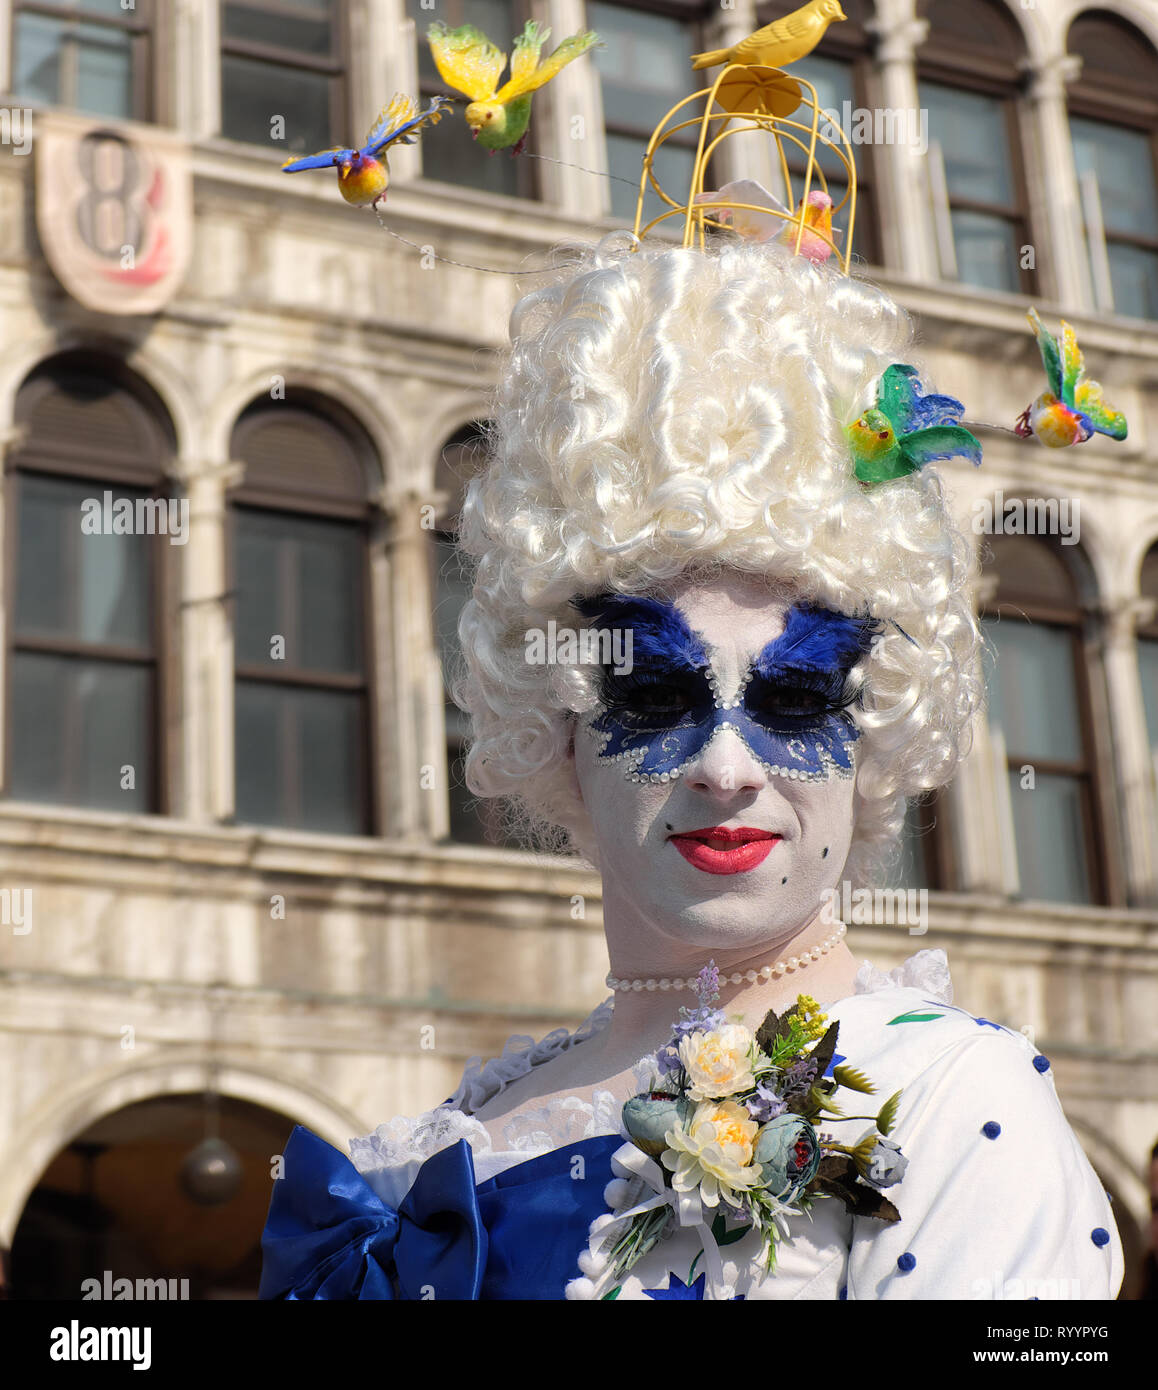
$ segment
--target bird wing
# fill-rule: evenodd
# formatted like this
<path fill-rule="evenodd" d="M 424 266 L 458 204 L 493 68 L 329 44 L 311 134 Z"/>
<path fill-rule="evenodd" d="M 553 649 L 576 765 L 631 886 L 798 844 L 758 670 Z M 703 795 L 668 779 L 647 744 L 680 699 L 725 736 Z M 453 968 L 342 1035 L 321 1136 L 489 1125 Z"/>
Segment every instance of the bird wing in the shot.
<path fill-rule="evenodd" d="M 361 153 L 374 157 L 392 143 L 412 144 L 421 128 L 427 124 L 436 124 L 453 104 L 449 98 L 435 95 L 426 111 L 420 113 L 415 100 L 398 93 L 384 109 L 367 137 Z"/>
<path fill-rule="evenodd" d="M 520 78 L 512 77 L 494 96 L 495 101 L 505 103 L 539 89 L 569 63 L 582 55 L 599 42 L 599 35 L 593 31 L 575 34 L 564 40 L 550 56 Z M 525 30 L 523 38 L 517 42 L 524 42 L 527 34 Z"/>
<path fill-rule="evenodd" d="M 1035 308 L 1031 307 L 1027 316 L 1034 331 L 1045 368 L 1050 389 L 1060 400 L 1064 400 L 1062 389 L 1062 366 L 1057 341 L 1045 328 Z"/>
<path fill-rule="evenodd" d="M 911 365 L 895 363 L 889 366 L 882 375 L 878 389 L 877 407 L 887 418 L 898 435 L 908 433 L 913 423 L 914 408 L 918 393 L 918 373 Z"/>
<path fill-rule="evenodd" d="M 746 47 L 756 41 L 756 47 L 763 47 L 771 43 L 801 38 L 811 33 L 820 21 L 812 6 L 808 5 L 782 18 L 764 26 L 737 45 L 737 49 Z"/>
<path fill-rule="evenodd" d="M 282 171 L 290 173 L 327 167 L 331 167 L 335 164 L 334 155 L 348 155 L 353 157 L 355 150 L 339 147 L 332 148 L 306 157 L 287 160 L 282 167 Z"/>
<path fill-rule="evenodd" d="M 978 467 L 982 460 L 982 448 L 980 443 L 970 431 L 960 426 L 941 426 L 914 432 L 901 439 L 902 455 L 915 471 L 930 462 L 962 456 Z"/>
<path fill-rule="evenodd" d="M 437 69 L 447 83 L 476 101 L 490 99 L 494 94 L 507 59 L 507 55 L 490 42 L 480 30 L 469 24 L 450 30 L 441 22 L 436 22 L 428 28 L 427 36 Z"/>
<path fill-rule="evenodd" d="M 1075 403 L 1075 389 L 1084 372 L 1084 362 L 1073 328 L 1063 320 L 1061 339 L 1061 361 L 1062 377 L 1060 399 L 1067 405 L 1073 407 Z"/>
<path fill-rule="evenodd" d="M 1115 409 L 1104 400 L 1102 387 L 1097 381 L 1084 380 L 1077 386 L 1075 394 L 1075 407 L 1088 417 L 1096 430 L 1116 440 L 1124 440 L 1127 436 L 1127 422 L 1124 413 Z"/>
<path fill-rule="evenodd" d="M 538 65 L 542 47 L 549 37 L 551 32 L 550 27 L 529 19 L 526 24 L 523 32 L 514 42 L 512 50 L 509 81 L 505 86 L 523 83 L 533 75 Z"/>

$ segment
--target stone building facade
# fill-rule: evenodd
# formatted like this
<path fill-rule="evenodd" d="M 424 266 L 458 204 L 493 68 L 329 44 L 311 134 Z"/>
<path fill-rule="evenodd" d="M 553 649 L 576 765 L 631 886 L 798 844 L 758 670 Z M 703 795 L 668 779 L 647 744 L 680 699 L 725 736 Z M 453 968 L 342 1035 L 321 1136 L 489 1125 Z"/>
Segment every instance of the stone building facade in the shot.
<path fill-rule="evenodd" d="M 35 160 L 36 133 L 93 98 L 81 18 L 109 23 L 117 5 L 0 0 L 0 257 L 0 440 L 4 550 L 0 694 L 0 1246 L 13 1247 L 13 1289 L 67 1295 L 83 1273 L 195 1274 L 196 1296 L 250 1295 L 271 1160 L 294 1122 L 337 1144 L 448 1096 L 471 1055 L 496 1056 L 509 1036 L 575 1026 L 605 995 L 598 878 L 576 861 L 491 843 L 456 780 L 460 729 L 446 700 L 441 644 L 458 602 L 447 530 L 518 292 L 555 243 L 624 225 L 603 173 L 631 154 L 632 114 L 609 58 L 574 63 L 536 99 L 532 172 L 458 176 L 460 164 L 432 169 L 435 135 L 393 155 L 384 217 L 345 206 L 329 174 L 282 175 L 289 141 L 246 139 L 246 68 L 307 73 L 343 118 L 334 138 L 365 128 L 385 95 L 428 88 L 418 41 L 430 18 L 521 26 L 519 6 L 408 8 L 399 0 L 237 5 L 198 0 L 129 6 L 136 29 L 108 40 L 138 93 L 114 116 L 99 82 L 104 127 L 147 144 L 158 130 L 175 140 L 191 182 L 187 267 L 162 308 L 127 314 L 86 304 L 83 276 L 50 261 L 37 211 L 55 176 Z M 989 1019 L 1032 1030 L 1087 1153 L 1113 1195 L 1131 1268 L 1140 1262 L 1147 1222 L 1146 1159 L 1158 1135 L 1158 619 L 1158 241 L 1139 228 L 1157 179 L 1158 0 L 1022 4 L 862 0 L 818 50 L 816 73 L 868 110 L 920 111 L 951 90 L 976 120 L 979 174 L 952 137 L 858 149 L 865 191 L 861 253 L 871 272 L 919 321 L 921 362 L 978 420 L 1010 423 L 1042 387 L 1026 307 L 1073 322 L 1091 369 L 1130 420 L 1130 439 L 1053 453 L 990 428 L 984 467 L 944 466 L 954 500 L 986 563 L 978 597 L 1010 676 L 954 788 L 914 814 L 906 874 L 930 890 L 927 934 L 915 944 L 901 926 L 853 924 L 853 949 L 885 967 L 923 946 L 948 950 L 958 999 Z M 284 677 L 246 647 L 245 557 L 277 554 L 297 583 L 333 561 L 333 597 L 353 555 L 362 625 L 338 654 Z M 54 527 L 69 499 L 104 487 L 188 501 L 185 541 L 156 537 L 120 574 L 115 616 L 88 600 L 115 562 L 83 559 Z M 557 36 L 622 21 L 619 43 L 697 49 L 732 41 L 791 6 L 533 3 Z M 184 1155 L 215 1126 L 244 1160 L 233 1202 L 200 1209 L 176 1187 Z M 334 71 L 245 32 L 246 14 L 268 10 L 281 23 L 324 14 Z M 1027 537 L 976 518 L 1014 516 L 1026 498 L 1080 505 L 1080 536 Z M 336 728 L 367 753 L 367 776 L 309 763 L 314 729 Z M 246 780 L 271 721 L 292 773 Z M 1117 214 L 1118 162 L 1150 150 L 1129 180 L 1139 205 Z M 1000 285 L 992 248 L 1007 237 L 1017 259 L 1012 281 Z M 736 155 L 726 174 L 770 177 L 756 157 Z M 649 121 L 664 113 L 662 78 L 649 79 Z M 278 613 L 318 625 L 301 594 Z M 1089 149 L 1109 172 L 1091 194 Z M 311 822 L 311 802 L 334 804 L 329 823 Z M 29 149 L 20 148 L 16 116 L 31 116 Z M 45 578 L 50 558 L 79 571 Z"/>

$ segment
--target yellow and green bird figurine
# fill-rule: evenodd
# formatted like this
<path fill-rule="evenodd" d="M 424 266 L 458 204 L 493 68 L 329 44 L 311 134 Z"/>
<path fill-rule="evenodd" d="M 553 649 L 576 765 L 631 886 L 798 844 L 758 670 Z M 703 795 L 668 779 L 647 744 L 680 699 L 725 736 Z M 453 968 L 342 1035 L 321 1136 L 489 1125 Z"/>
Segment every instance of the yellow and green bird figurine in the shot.
<path fill-rule="evenodd" d="M 1014 432 L 1023 438 L 1036 437 L 1045 447 L 1062 448 L 1087 441 L 1097 432 L 1117 440 L 1127 438 L 1127 422 L 1124 414 L 1105 402 L 1101 385 L 1084 377 L 1084 362 L 1073 328 L 1063 320 L 1060 339 L 1047 332 L 1035 308 L 1030 308 L 1028 318 L 1035 333 L 1048 378 L 1049 389 L 1037 397 L 1018 419 Z"/>
<path fill-rule="evenodd" d="M 291 173 L 322 168 L 336 168 L 342 197 L 354 206 L 375 205 L 384 198 L 389 182 L 386 149 L 393 144 L 412 144 L 424 125 L 437 123 L 453 103 L 446 97 L 435 97 L 425 112 L 420 113 L 414 99 L 397 93 L 380 114 L 361 149 L 336 147 L 310 156 L 288 160 L 283 166 L 283 172 Z"/>
<path fill-rule="evenodd" d="M 931 461 L 961 456 L 980 466 L 982 454 L 980 443 L 973 434 L 959 423 L 965 406 L 950 396 L 923 393 L 916 368 L 906 364 L 891 364 L 881 376 L 875 406 L 864 412 L 846 431 L 854 459 L 856 477 L 863 485 L 874 485 L 914 473 Z"/>
<path fill-rule="evenodd" d="M 692 55 L 693 71 L 727 63 L 779 68 L 806 57 L 820 42 L 831 23 L 847 20 L 838 0 L 811 0 L 808 4 L 786 16 L 766 25 L 731 47 Z"/>
<path fill-rule="evenodd" d="M 479 30 L 470 24 L 451 30 L 438 21 L 426 31 L 433 58 L 441 76 L 448 84 L 472 99 L 464 114 L 475 140 L 492 153 L 510 147 L 513 155 L 522 153 L 530 118 L 533 93 L 550 81 L 562 68 L 591 49 L 600 40 L 595 32 L 578 33 L 564 40 L 545 61 L 539 62 L 540 50 L 552 31 L 547 27 L 531 19 L 514 43 L 510 79 L 501 87 L 497 86 L 508 57 Z"/>

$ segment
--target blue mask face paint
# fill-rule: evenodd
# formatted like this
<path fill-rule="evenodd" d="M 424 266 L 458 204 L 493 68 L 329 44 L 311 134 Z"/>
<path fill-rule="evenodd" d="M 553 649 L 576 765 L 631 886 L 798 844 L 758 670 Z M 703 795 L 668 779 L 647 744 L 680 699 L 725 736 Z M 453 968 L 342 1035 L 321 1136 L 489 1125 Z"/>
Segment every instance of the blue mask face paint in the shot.
<path fill-rule="evenodd" d="M 598 628 L 632 630 L 634 668 L 626 675 L 604 668 L 601 679 L 601 710 L 590 725 L 602 741 L 599 757 L 624 763 L 626 777 L 636 783 L 673 781 L 723 729 L 733 729 L 768 773 L 806 781 L 827 781 L 830 776 L 852 777 L 854 769 L 852 745 L 860 735 L 848 711 L 857 694 L 845 695 L 848 671 L 867 650 L 879 626 L 874 620 L 852 618 L 818 607 L 797 604 L 787 612 L 784 631 L 753 659 L 732 699 L 723 698 L 705 644 L 673 605 L 653 599 L 608 594 L 576 601 L 574 606 Z"/>

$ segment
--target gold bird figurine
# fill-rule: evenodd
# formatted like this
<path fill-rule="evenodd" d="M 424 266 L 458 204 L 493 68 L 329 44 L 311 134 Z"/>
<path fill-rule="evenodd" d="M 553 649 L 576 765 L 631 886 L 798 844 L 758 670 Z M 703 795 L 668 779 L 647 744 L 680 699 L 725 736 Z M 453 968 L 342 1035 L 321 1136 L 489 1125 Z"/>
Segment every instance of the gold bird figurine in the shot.
<path fill-rule="evenodd" d="M 817 46 L 831 23 L 847 19 L 838 0 L 811 0 L 808 4 L 788 15 L 761 28 L 730 48 L 710 51 L 692 56 L 693 71 L 728 63 L 781 68 L 806 56 Z"/>

